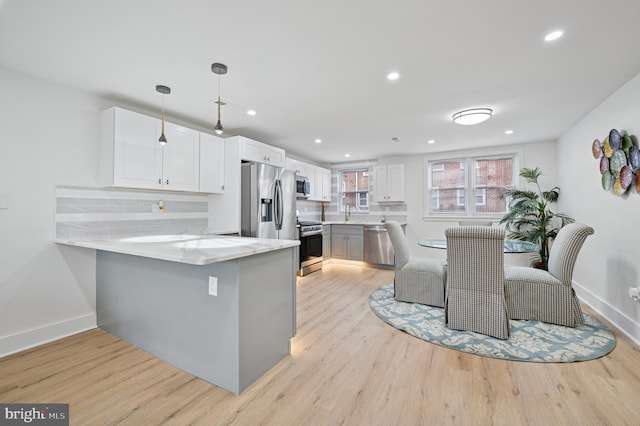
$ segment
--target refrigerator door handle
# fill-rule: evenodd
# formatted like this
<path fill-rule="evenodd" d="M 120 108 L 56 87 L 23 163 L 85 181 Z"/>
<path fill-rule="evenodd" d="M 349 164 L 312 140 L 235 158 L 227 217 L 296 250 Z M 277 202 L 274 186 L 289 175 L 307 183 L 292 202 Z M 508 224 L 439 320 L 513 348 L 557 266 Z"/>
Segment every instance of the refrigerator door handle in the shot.
<path fill-rule="evenodd" d="M 283 222 L 283 208 L 284 210 L 282 195 L 282 189 L 280 180 L 279 179 L 275 181 L 274 201 L 275 219 L 275 224 L 276 230 L 281 230 Z"/>

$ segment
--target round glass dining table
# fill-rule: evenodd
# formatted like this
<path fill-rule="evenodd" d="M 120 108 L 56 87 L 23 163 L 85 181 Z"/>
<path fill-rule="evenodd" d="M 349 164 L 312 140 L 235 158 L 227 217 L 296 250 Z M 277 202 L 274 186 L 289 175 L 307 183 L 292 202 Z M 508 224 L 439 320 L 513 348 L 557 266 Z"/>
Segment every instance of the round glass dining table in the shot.
<path fill-rule="evenodd" d="M 537 252 L 538 248 L 537 244 L 530 242 L 517 240 L 505 239 L 504 246 L 504 253 L 526 253 Z M 447 249 L 447 244 L 446 239 L 442 238 L 432 238 L 430 239 L 420 240 L 418 243 L 419 246 L 441 249 Z"/>

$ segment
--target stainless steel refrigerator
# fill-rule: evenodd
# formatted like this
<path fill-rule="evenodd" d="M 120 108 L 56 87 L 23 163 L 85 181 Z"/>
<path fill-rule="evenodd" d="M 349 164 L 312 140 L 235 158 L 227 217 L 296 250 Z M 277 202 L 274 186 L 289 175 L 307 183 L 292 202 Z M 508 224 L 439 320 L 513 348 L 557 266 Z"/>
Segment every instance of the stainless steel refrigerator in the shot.
<path fill-rule="evenodd" d="M 270 165 L 258 163 L 243 163 L 241 167 L 241 235 L 260 238 L 283 239 L 296 240 L 295 188 L 296 182 L 294 172 Z"/>

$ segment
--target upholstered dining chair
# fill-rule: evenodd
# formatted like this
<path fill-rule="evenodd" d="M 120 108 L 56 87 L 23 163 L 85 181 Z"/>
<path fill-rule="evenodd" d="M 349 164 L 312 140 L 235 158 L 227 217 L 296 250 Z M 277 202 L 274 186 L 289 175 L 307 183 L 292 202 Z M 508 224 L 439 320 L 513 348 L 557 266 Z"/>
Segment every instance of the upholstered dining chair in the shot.
<path fill-rule="evenodd" d="M 504 289 L 504 245 L 505 229 L 480 226 L 463 226 L 456 228 L 449 228 L 445 230 L 447 242 L 447 281 L 445 305 L 445 324 L 449 329 L 472 331 L 503 339 L 509 339 L 509 328 Z"/>
<path fill-rule="evenodd" d="M 579 301 L 572 287 L 572 275 L 577 257 L 582 246 L 587 237 L 595 232 L 592 228 L 583 224 L 573 223 L 564 226 L 558 233 L 549 253 L 548 271 L 528 267 L 510 266 L 505 267 L 505 296 L 509 318 L 514 319 L 534 320 L 572 327 L 579 325 L 584 322 L 584 318 Z"/>
<path fill-rule="evenodd" d="M 385 226 L 395 252 L 395 263 L 394 296 L 395 300 L 444 307 L 446 271 L 446 262 L 442 260 L 410 256 L 409 246 L 405 235 L 399 223 L 395 221 L 385 221 Z"/>

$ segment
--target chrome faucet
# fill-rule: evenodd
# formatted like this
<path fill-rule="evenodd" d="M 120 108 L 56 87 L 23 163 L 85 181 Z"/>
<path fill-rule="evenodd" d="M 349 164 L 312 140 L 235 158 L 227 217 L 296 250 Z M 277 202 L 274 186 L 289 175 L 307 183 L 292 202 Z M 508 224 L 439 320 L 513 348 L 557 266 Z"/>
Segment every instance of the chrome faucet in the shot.
<path fill-rule="evenodd" d="M 345 222 L 348 221 L 351 214 L 350 211 L 350 205 L 348 202 L 345 207 Z"/>

